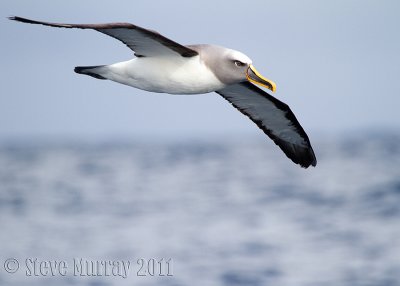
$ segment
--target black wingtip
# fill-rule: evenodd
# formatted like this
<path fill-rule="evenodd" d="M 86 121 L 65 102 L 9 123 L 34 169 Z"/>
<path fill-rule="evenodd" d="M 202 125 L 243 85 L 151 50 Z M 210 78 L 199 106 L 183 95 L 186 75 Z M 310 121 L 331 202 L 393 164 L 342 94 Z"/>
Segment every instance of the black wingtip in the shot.
<path fill-rule="evenodd" d="M 46 23 L 38 21 L 25 18 L 17 16 L 11 16 L 7 18 L 10 20 L 11 20 L 24 23 L 35 24 L 37 24 L 46 25 L 50 23 Z"/>
<path fill-rule="evenodd" d="M 307 168 L 311 166 L 314 167 L 317 165 L 317 160 L 315 154 L 310 144 L 308 147 L 292 146 L 290 148 L 294 148 L 294 152 L 290 153 L 290 152 L 287 153 L 288 150 L 281 145 L 282 146 L 280 146 L 286 155 L 294 162 L 298 164 L 303 168 Z"/>
<path fill-rule="evenodd" d="M 300 166 L 303 168 L 307 168 L 311 166 L 314 167 L 316 167 L 317 163 L 317 161 L 313 153 L 310 161 L 309 159 L 308 159 L 302 162 L 299 162 Z"/>
<path fill-rule="evenodd" d="M 308 150 L 306 151 L 304 155 L 300 156 L 302 157 L 300 162 L 299 163 L 303 168 L 307 168 L 311 166 L 314 167 L 316 167 L 317 163 L 317 160 L 314 152 L 311 146 L 310 146 Z"/>
<path fill-rule="evenodd" d="M 82 72 L 84 68 L 85 67 L 83 67 L 78 66 L 74 68 L 74 72 L 79 74 L 83 74 L 83 72 Z"/>
<path fill-rule="evenodd" d="M 20 22 L 29 23 L 34 23 L 34 21 L 24 18 L 16 16 L 9 16 L 8 19 L 11 20 Z"/>
<path fill-rule="evenodd" d="M 275 139 L 274 142 L 280 147 L 287 157 L 293 161 L 294 163 L 298 164 L 303 168 L 307 168 L 311 166 L 314 167 L 317 165 L 317 160 L 314 152 L 311 146 L 311 145 L 307 147 L 305 146 L 299 146 L 291 144 L 287 142 L 280 141 L 279 139 Z"/>

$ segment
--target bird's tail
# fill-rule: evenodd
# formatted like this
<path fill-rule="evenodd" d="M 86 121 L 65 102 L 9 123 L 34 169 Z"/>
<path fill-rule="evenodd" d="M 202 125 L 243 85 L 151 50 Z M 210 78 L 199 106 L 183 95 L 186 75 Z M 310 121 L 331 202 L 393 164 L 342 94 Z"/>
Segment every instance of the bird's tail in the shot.
<path fill-rule="evenodd" d="M 106 79 L 108 79 L 101 75 L 104 65 L 99 65 L 101 66 L 85 66 L 75 67 L 74 71 L 79 74 L 83 74 L 94 77 L 95 78 L 104 80 Z"/>

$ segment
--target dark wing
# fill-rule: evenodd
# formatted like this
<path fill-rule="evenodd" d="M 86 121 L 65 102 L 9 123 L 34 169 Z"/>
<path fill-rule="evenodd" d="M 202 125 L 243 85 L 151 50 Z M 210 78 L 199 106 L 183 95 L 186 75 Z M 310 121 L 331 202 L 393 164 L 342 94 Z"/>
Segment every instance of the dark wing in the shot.
<path fill-rule="evenodd" d="M 128 46 L 132 50 L 134 51 L 136 56 L 141 57 L 145 56 L 147 57 L 165 55 L 179 55 L 183 57 L 192 57 L 199 54 L 195 51 L 169 39 L 156 32 L 145 29 L 129 23 L 118 23 L 96 24 L 72 24 L 52 23 L 32 20 L 20 17 L 9 17 L 10 20 L 33 24 L 39 24 L 47 26 L 63 28 L 69 28 L 92 29 L 100 32 L 119 40 Z"/>
<path fill-rule="evenodd" d="M 215 91 L 227 100 L 242 113 L 246 115 L 274 141 L 292 161 L 306 168 L 311 165 L 316 166 L 316 158 L 307 135 L 288 106 L 284 103 L 273 97 L 261 89 L 248 82 L 242 82 L 242 83 L 231 85 L 221 90 Z"/>

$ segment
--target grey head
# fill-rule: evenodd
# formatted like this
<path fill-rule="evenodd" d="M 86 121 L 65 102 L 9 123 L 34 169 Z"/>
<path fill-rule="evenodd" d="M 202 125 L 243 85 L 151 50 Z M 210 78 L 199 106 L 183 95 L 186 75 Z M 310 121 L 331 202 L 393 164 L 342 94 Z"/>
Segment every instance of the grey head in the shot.
<path fill-rule="evenodd" d="M 261 75 L 254 67 L 250 58 L 244 54 L 238 51 L 215 45 L 209 45 L 203 44 L 201 45 L 189 45 L 187 47 L 199 53 L 201 59 L 204 63 L 215 75 L 221 82 L 227 85 L 230 85 L 245 81 L 247 80 L 265 87 L 275 92 L 276 87 L 275 83 Z"/>

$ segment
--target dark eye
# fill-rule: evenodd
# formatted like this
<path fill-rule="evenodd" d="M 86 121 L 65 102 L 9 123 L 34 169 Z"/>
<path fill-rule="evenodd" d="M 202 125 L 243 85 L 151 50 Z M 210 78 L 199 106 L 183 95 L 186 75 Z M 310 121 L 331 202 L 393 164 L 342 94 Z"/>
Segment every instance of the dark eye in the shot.
<path fill-rule="evenodd" d="M 245 63 L 241 62 L 237 60 L 235 60 L 234 63 L 237 67 L 241 67 L 245 66 Z"/>

